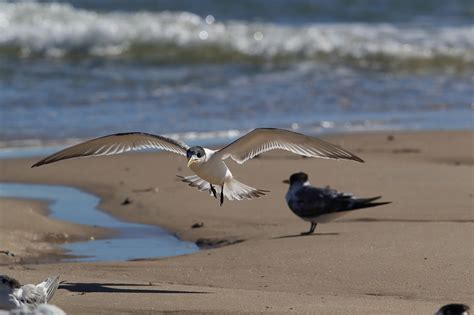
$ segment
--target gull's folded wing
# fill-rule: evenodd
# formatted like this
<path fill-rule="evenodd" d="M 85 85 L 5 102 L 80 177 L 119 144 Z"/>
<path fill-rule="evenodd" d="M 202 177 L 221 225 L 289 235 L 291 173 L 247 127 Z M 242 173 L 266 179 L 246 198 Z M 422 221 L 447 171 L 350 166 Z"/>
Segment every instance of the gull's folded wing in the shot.
<path fill-rule="evenodd" d="M 144 133 L 134 132 L 132 133 L 122 133 L 105 136 L 84 142 L 73 146 L 53 154 L 36 163 L 31 167 L 35 167 L 67 159 L 78 157 L 109 155 L 118 154 L 130 151 L 134 151 L 144 149 L 160 149 L 172 152 L 186 156 L 186 152 L 189 147 L 185 144 L 179 141 L 162 136 Z"/>
<path fill-rule="evenodd" d="M 271 128 L 260 128 L 252 131 L 233 142 L 215 153 L 220 154 L 222 159 L 226 159 L 230 157 L 238 163 L 241 164 L 259 154 L 275 149 L 279 149 L 289 151 L 303 156 L 324 158 L 333 159 L 343 159 L 363 162 L 363 160 L 351 153 L 337 146 L 317 138 L 286 130 Z"/>

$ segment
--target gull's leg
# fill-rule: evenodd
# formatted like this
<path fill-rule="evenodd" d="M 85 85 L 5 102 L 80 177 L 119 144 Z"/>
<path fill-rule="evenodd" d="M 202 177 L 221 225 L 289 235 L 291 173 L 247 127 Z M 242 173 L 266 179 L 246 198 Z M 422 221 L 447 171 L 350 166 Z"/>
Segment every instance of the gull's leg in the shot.
<path fill-rule="evenodd" d="M 210 189 L 216 199 L 217 199 L 217 193 L 215 189 L 211 183 L 210 185 Z"/>
<path fill-rule="evenodd" d="M 220 205 L 221 207 L 224 201 L 224 184 L 222 184 L 222 187 L 220 197 Z"/>
<path fill-rule="evenodd" d="M 317 225 L 317 223 L 311 222 L 311 226 L 309 231 L 305 232 L 302 232 L 301 235 L 308 235 L 313 233 Z"/>

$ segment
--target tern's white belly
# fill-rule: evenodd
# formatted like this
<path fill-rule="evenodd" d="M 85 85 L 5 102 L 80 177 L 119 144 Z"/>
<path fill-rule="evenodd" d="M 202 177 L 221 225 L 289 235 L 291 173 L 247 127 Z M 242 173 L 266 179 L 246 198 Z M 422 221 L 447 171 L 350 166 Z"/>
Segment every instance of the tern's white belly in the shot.
<path fill-rule="evenodd" d="M 226 165 L 222 160 L 218 159 L 211 159 L 204 163 L 195 163 L 190 166 L 191 170 L 197 175 L 206 181 L 212 184 L 217 185 L 222 185 L 224 182 L 226 177 L 230 177 L 231 175 L 230 171 Z"/>

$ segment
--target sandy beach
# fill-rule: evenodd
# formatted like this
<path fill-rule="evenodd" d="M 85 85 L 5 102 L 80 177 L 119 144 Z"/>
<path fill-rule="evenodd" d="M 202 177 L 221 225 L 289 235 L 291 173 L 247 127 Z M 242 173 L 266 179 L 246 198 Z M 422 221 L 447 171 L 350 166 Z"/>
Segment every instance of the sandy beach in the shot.
<path fill-rule="evenodd" d="M 100 209 L 123 220 L 160 226 L 186 240 L 208 244 L 232 245 L 202 250 L 194 254 L 162 259 L 106 263 L 67 263 L 55 261 L 65 255 L 54 245 L 65 240 L 64 235 L 71 241 L 101 235 L 105 232 L 92 227 L 77 225 L 47 218 L 47 203 L 29 200 L 0 199 L 0 250 L 14 251 L 15 257 L 0 256 L 0 272 L 13 276 L 24 282 L 37 282 L 51 274 L 60 274 L 63 281 L 52 302 L 71 314 L 149 314 L 157 312 L 229 313 L 238 312 L 285 312 L 331 314 L 431 314 L 443 304 L 457 302 L 474 305 L 474 236 L 473 177 L 474 131 L 426 131 L 340 135 L 323 137 L 362 157 L 366 163 L 302 158 L 285 152 L 265 154 L 241 166 L 229 161 L 229 165 L 237 178 L 250 186 L 270 190 L 266 197 L 250 201 L 226 201 L 221 208 L 215 199 L 177 180 L 176 175 L 190 175 L 182 157 L 166 153 L 137 153 L 101 158 L 77 159 L 31 169 L 38 158 L 0 160 L 0 181 L 70 185 L 101 197 Z M 290 212 L 284 200 L 287 186 L 280 182 L 296 171 L 308 172 L 312 185 L 331 187 L 363 197 L 383 195 L 383 201 L 393 201 L 389 205 L 352 212 L 333 222 L 318 225 L 315 235 L 299 237 L 310 226 Z M 195 230 L 190 226 L 203 221 L 204 226 Z M 121 205 L 127 197 L 132 203 Z"/>

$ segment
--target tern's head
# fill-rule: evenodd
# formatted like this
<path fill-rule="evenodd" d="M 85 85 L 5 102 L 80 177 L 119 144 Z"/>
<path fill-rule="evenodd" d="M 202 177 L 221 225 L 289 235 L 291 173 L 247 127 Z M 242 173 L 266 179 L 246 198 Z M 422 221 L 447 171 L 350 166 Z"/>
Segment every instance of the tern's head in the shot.
<path fill-rule="evenodd" d="M 0 288 L 4 289 L 11 290 L 18 288 L 20 288 L 21 285 L 20 284 L 17 280 L 6 275 L 0 275 Z"/>
<path fill-rule="evenodd" d="M 206 155 L 204 148 L 203 148 L 199 146 L 194 146 L 190 148 L 189 148 L 186 153 L 188 161 L 188 167 L 195 163 L 200 163 L 205 161 Z"/>
<path fill-rule="evenodd" d="M 447 304 L 439 309 L 435 314 L 436 315 L 468 315 L 470 310 L 469 306 L 468 306 L 464 304 Z"/>
<path fill-rule="evenodd" d="M 291 175 L 289 179 L 283 181 L 283 183 L 289 184 L 292 185 L 296 184 L 303 185 L 308 182 L 308 176 L 306 173 L 302 172 L 298 172 Z"/>

